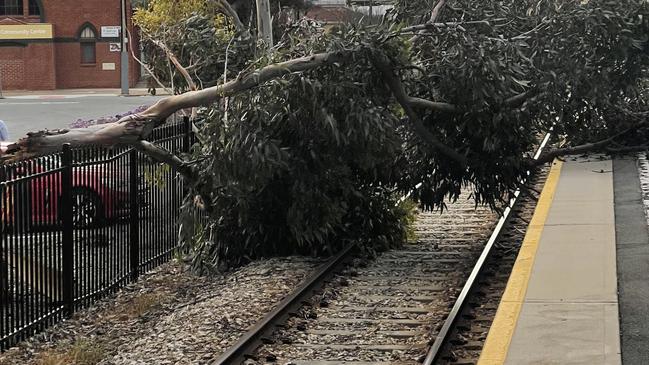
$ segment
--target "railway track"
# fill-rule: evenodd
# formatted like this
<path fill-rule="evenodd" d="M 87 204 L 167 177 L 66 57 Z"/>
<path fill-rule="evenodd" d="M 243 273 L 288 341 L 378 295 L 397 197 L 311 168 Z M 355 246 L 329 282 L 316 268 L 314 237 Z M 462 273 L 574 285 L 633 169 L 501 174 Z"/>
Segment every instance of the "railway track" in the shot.
<path fill-rule="evenodd" d="M 290 296 L 283 301 L 213 364 L 272 364 L 315 365 L 351 364 L 355 365 L 412 364 L 470 364 L 476 362 L 516 255 L 534 206 L 533 194 L 527 194 L 523 206 L 517 205 L 498 220 L 498 216 L 486 208 L 476 208 L 472 200 L 461 198 L 443 214 L 427 212 L 420 213 L 415 228 L 418 240 L 399 249 L 383 253 L 373 260 L 354 259 L 352 247 L 348 248 L 322 267 Z M 514 218 L 512 225 L 508 225 L 512 215 L 526 213 Z M 500 260 L 506 261 L 499 270 Z"/>
<path fill-rule="evenodd" d="M 531 189 L 521 197 L 519 202 L 513 210 L 513 215 L 506 230 L 502 234 L 485 264 L 485 269 L 478 279 L 473 294 L 467 298 L 467 302 L 440 353 L 438 364 L 443 365 L 447 364 L 462 365 L 477 364 L 483 346 L 499 305 L 526 231 L 535 209 L 538 192 L 542 190 L 549 168 L 544 168 L 537 172 L 530 183 Z"/>
<path fill-rule="evenodd" d="M 416 226 L 417 242 L 406 245 L 403 249 L 387 251 L 371 262 L 356 262 L 341 271 L 317 294 L 304 305 L 258 349 L 253 359 L 254 363 L 275 362 L 279 364 L 339 364 L 343 361 L 367 362 L 377 364 L 419 364 L 426 356 L 431 334 L 435 335 L 442 329 L 436 324 L 443 323 L 478 257 L 495 224 L 496 216 L 487 209 L 474 210 L 474 204 L 469 200 L 449 206 L 447 214 L 421 213 Z"/>

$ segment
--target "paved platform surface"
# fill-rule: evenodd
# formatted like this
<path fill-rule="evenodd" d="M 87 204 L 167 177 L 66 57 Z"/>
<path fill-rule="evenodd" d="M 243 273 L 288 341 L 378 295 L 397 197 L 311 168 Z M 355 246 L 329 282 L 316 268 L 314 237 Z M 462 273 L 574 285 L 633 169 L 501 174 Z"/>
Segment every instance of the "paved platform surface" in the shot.
<path fill-rule="evenodd" d="M 612 162 L 592 159 L 555 163 L 541 196 L 483 351 L 479 364 L 590 364 L 621 364 L 616 262 L 616 240 Z"/>

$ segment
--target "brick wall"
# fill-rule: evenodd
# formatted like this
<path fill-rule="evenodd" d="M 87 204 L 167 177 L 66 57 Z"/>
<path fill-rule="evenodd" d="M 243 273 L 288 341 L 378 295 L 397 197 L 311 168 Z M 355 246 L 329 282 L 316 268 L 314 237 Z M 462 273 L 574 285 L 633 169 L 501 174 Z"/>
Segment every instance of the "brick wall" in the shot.
<path fill-rule="evenodd" d="M 55 58 L 55 50 L 52 44 L 44 43 L 30 44 L 25 50 L 25 74 L 24 78 L 25 84 L 24 88 L 42 90 L 56 89 L 57 84 L 54 60 Z"/>
<path fill-rule="evenodd" d="M 93 65 L 81 65 L 80 44 L 76 43 L 56 43 L 56 75 L 58 88 L 120 88 L 120 52 L 109 52 L 109 42 L 96 42 L 96 57 L 97 63 Z M 91 0 L 78 1 L 70 0 L 43 0 L 48 22 L 55 23 L 55 37 L 76 38 L 80 28 L 86 22 L 93 24 L 99 34 L 102 26 L 119 26 L 121 17 L 119 1 Z M 129 86 L 134 86 L 140 78 L 139 67 L 134 59 L 129 56 Z M 105 62 L 115 64 L 115 70 L 104 70 L 102 66 Z M 73 21 L 56 21 L 59 19 L 73 19 Z"/>
<path fill-rule="evenodd" d="M 56 77 L 54 67 L 54 49 L 52 44 L 42 43 L 29 44 L 25 47 L 18 46 L 12 47 L 0 47 L 0 71 L 2 74 L 2 85 L 4 90 L 19 89 L 28 89 L 43 90 L 54 89 L 56 86 Z"/>
<path fill-rule="evenodd" d="M 28 43 L 26 47 L 0 46 L 0 66 L 4 76 L 7 80 L 3 82 L 3 89 L 28 89 L 35 90 L 61 88 L 120 88 L 120 52 L 109 52 L 109 41 L 119 43 L 118 39 L 96 41 L 96 65 L 81 65 L 81 47 L 77 39 L 80 27 L 86 23 L 92 24 L 97 30 L 97 36 L 100 36 L 102 26 L 120 26 L 120 1 L 90 0 L 43 0 L 45 22 L 53 24 L 54 39 Z M 133 58 L 129 56 L 129 83 L 133 87 L 140 78 L 140 67 Z M 19 17 L 12 19 L 3 19 L 14 23 L 35 22 L 34 17 Z M 104 70 L 101 64 L 114 64 L 115 70 Z M 134 39 L 136 54 L 139 54 L 138 41 Z M 136 37 L 136 32 L 132 32 Z"/>
<path fill-rule="evenodd" d="M 2 79 L 2 85 L 3 89 L 12 89 L 21 88 L 24 84 L 24 63 L 22 59 L 18 60 L 0 60 L 0 72 Z"/>

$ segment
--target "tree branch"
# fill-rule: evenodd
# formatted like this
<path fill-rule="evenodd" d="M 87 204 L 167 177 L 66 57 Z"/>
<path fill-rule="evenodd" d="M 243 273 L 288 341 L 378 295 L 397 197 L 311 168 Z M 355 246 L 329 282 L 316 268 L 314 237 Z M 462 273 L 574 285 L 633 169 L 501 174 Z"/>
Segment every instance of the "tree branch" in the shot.
<path fill-rule="evenodd" d="M 169 165 L 173 169 L 182 175 L 185 180 L 192 185 L 196 184 L 198 180 L 195 170 L 188 164 L 184 160 L 167 150 L 148 141 L 140 140 L 132 144 L 132 146 L 139 151 L 155 160 Z"/>
<path fill-rule="evenodd" d="M 162 124 L 171 115 L 177 111 L 200 106 L 209 106 L 223 97 L 233 96 L 271 80 L 293 73 L 302 72 L 315 69 L 323 66 L 346 62 L 358 49 L 316 54 L 266 66 L 259 69 L 239 74 L 237 78 L 226 83 L 205 89 L 192 91 L 164 98 L 141 113 L 127 116 L 116 122 L 79 129 L 44 131 L 29 134 L 9 147 L 3 157 L 4 160 L 14 161 L 45 154 L 57 152 L 64 143 L 69 143 L 75 147 L 94 144 L 108 147 L 116 145 L 131 145 L 140 140 L 145 140 L 154 128 Z M 420 119 L 412 109 L 413 106 L 449 112 L 461 112 L 456 106 L 407 96 L 387 57 L 379 51 L 372 61 L 383 74 L 386 82 L 399 102 L 404 108 L 419 135 L 441 152 L 457 161 L 462 165 L 466 165 L 466 158 L 436 139 L 423 125 Z M 524 96 L 517 96 L 509 102 L 513 105 Z"/>
<path fill-rule="evenodd" d="M 190 90 L 194 91 L 199 89 L 196 84 L 185 67 L 183 66 L 175 55 L 164 43 L 153 38 L 147 35 L 151 42 L 163 50 L 167 57 L 172 63 L 178 72 L 182 75 L 186 82 Z M 191 119 L 194 120 L 197 115 L 197 111 L 195 107 L 191 111 Z"/>
<path fill-rule="evenodd" d="M 441 13 L 442 10 L 446 3 L 446 0 L 439 0 L 438 2 L 433 9 L 431 13 L 431 17 L 430 18 L 429 23 L 435 23 Z"/>
<path fill-rule="evenodd" d="M 452 104 L 441 102 L 436 102 L 421 98 L 416 97 L 412 97 L 408 96 L 407 99 L 408 104 L 414 107 L 423 108 L 433 109 L 433 110 L 446 112 L 453 113 L 458 113 L 462 111 L 456 106 Z"/>
<path fill-rule="evenodd" d="M 432 10 L 430 18 L 428 22 L 426 23 L 433 24 L 436 22 L 440 15 L 442 10 L 446 3 L 446 0 L 439 0 Z M 417 32 L 419 34 L 414 35 L 410 40 L 410 42 L 416 42 L 421 34 L 424 33 L 424 30 L 421 30 Z"/>
<path fill-rule="evenodd" d="M 193 91 L 198 89 L 195 83 L 187 70 L 180 62 L 173 52 L 162 42 L 155 39 L 148 35 L 147 36 L 151 42 L 157 46 L 166 54 L 167 58 L 171 61 L 174 66 L 183 77 L 188 85 L 189 89 Z"/>
<path fill-rule="evenodd" d="M 609 153 L 623 153 L 638 152 L 649 151 L 649 145 L 645 144 L 646 145 L 628 146 L 620 147 L 616 148 L 608 147 L 605 148 L 605 151 Z"/>
<path fill-rule="evenodd" d="M 647 126 L 647 122 L 643 122 L 633 127 L 629 128 L 610 137 L 596 142 L 570 147 L 561 148 L 549 151 L 541 155 L 538 159 L 533 162 L 534 165 L 541 165 L 553 161 L 555 158 L 563 156 L 581 154 L 599 151 L 607 151 L 614 152 L 623 151 L 624 147 L 615 149 L 607 147 L 614 142 L 618 138 L 632 131 L 636 131 Z"/>
<path fill-rule="evenodd" d="M 197 171 L 191 167 L 191 164 L 167 150 L 148 141 L 141 140 L 131 144 L 135 149 L 150 157 L 156 161 L 164 163 L 168 165 L 180 174 L 183 178 L 197 193 L 200 200 L 196 205 L 203 210 L 209 213 L 213 209 L 209 192 L 204 184 L 201 184 Z"/>
<path fill-rule="evenodd" d="M 507 99 L 503 102 L 503 106 L 512 108 L 516 108 L 522 106 L 526 101 L 535 96 L 539 95 L 539 92 L 536 88 L 511 97 Z"/>
<path fill-rule="evenodd" d="M 416 97 L 408 96 L 407 102 L 414 107 L 431 109 L 433 110 L 451 113 L 461 113 L 465 111 L 453 104 L 441 102 L 436 102 L 426 99 Z M 532 90 L 513 96 L 503 101 L 502 105 L 503 107 L 516 108 L 521 106 L 529 99 L 539 94 L 537 90 Z M 482 109 L 479 111 L 484 111 L 487 109 Z"/>
<path fill-rule="evenodd" d="M 237 13 L 227 0 L 217 0 L 216 5 L 221 12 L 232 19 L 233 23 L 239 34 L 241 34 L 242 38 L 247 39 L 251 38 L 249 30 L 242 22 L 239 17 Z"/>
<path fill-rule="evenodd" d="M 154 73 L 148 65 L 143 62 L 135 55 L 133 47 L 129 47 L 131 55 L 135 61 L 143 67 L 156 82 L 156 83 L 168 93 L 173 95 L 173 91 L 168 88 L 156 77 Z M 129 39 L 129 44 L 133 44 L 131 35 L 130 31 L 127 30 L 127 34 Z"/>
<path fill-rule="evenodd" d="M 372 61 L 377 69 L 383 74 L 384 80 L 412 123 L 417 134 L 430 145 L 446 156 L 454 160 L 460 165 L 463 170 L 467 164 L 466 157 L 439 141 L 423 124 L 418 115 L 414 112 L 401 82 L 394 73 L 389 58 L 383 52 L 377 51 L 373 51 Z"/>
<path fill-rule="evenodd" d="M 434 24 L 437 20 L 438 19 L 444 5 L 446 5 L 446 0 L 439 0 L 433 9 L 433 10 L 430 14 L 430 18 L 427 23 L 428 24 Z M 419 38 L 419 36 L 425 32 L 425 30 L 420 30 L 415 35 L 410 38 L 410 42 L 416 42 Z"/>
<path fill-rule="evenodd" d="M 223 97 L 232 96 L 255 87 L 268 81 L 293 73 L 308 71 L 327 65 L 344 62 L 356 51 L 350 50 L 316 54 L 266 66 L 256 70 L 239 74 L 236 79 L 223 84 L 205 89 L 185 93 L 162 99 L 142 113 L 139 117 L 153 119 L 161 122 L 177 110 L 197 106 L 208 106 Z"/>
<path fill-rule="evenodd" d="M 74 147 L 86 145 L 99 145 L 108 147 L 118 145 L 131 145 L 140 140 L 145 140 L 154 128 L 164 123 L 167 118 L 177 111 L 198 106 L 209 106 L 223 97 L 232 96 L 255 87 L 268 81 L 293 73 L 308 71 L 327 65 L 331 65 L 347 61 L 357 50 L 348 50 L 316 54 L 266 66 L 259 69 L 239 74 L 236 79 L 226 83 L 205 89 L 187 92 L 179 95 L 173 95 L 162 99 L 142 112 L 124 117 L 116 122 L 93 126 L 86 128 L 54 130 L 31 133 L 8 147 L 2 159 L 6 161 L 17 161 L 35 156 L 58 152 L 64 143 L 69 143 Z"/>
<path fill-rule="evenodd" d="M 468 25 L 485 25 L 490 26 L 490 22 L 482 20 L 484 21 L 478 21 L 456 22 L 447 22 L 427 23 L 406 27 L 405 27 L 399 31 L 400 34 L 418 32 L 424 30 L 431 30 L 439 28 Z"/>
<path fill-rule="evenodd" d="M 585 153 L 597 151 L 602 149 L 613 141 L 613 137 L 597 142 L 584 144 L 578 146 L 561 148 L 550 151 L 541 155 L 538 159 L 534 161 L 534 165 L 541 165 L 550 162 L 552 162 L 555 158 L 568 155 L 583 154 Z"/>

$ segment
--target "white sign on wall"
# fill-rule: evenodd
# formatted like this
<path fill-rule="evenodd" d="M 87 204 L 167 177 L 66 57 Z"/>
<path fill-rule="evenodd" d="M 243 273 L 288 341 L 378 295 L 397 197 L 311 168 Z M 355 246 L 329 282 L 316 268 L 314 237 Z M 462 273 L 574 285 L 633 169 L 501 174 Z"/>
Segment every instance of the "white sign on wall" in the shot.
<path fill-rule="evenodd" d="M 109 44 L 109 51 L 112 52 L 120 52 L 121 50 L 121 45 L 120 43 L 116 43 L 112 42 L 110 43 Z"/>
<path fill-rule="evenodd" d="M 119 38 L 120 34 L 121 27 L 119 26 L 102 26 L 101 29 L 101 37 L 104 38 Z"/>
<path fill-rule="evenodd" d="M 102 70 L 116 70 L 116 64 L 114 63 L 102 63 Z"/>

